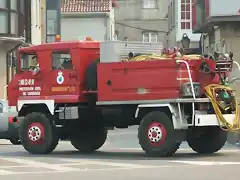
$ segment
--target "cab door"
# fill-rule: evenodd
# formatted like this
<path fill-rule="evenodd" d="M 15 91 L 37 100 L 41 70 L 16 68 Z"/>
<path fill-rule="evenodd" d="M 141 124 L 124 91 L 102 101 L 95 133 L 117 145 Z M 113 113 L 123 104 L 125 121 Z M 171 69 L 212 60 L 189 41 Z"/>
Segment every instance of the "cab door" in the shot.
<path fill-rule="evenodd" d="M 50 93 L 56 101 L 57 102 L 61 103 L 74 102 L 78 102 L 79 98 L 79 81 L 78 74 L 73 64 L 71 52 L 68 50 L 59 50 L 57 51 L 53 51 L 51 55 L 52 63 L 52 68 L 49 75 L 49 83 Z"/>

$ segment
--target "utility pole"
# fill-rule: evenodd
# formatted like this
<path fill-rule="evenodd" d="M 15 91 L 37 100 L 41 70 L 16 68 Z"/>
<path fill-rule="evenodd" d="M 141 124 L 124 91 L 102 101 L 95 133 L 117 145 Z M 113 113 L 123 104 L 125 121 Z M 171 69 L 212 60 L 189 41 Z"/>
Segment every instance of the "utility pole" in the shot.
<path fill-rule="evenodd" d="M 57 35 L 61 35 L 61 0 L 46 0 L 45 6 L 46 8 L 46 28 L 45 32 L 46 36 L 46 42 L 54 42 L 56 41 L 56 37 Z"/>

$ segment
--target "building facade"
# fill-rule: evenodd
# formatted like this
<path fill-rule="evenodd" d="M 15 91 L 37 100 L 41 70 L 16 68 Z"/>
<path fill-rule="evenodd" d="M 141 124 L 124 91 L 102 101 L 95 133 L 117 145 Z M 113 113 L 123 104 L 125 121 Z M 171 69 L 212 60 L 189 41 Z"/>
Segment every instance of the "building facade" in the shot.
<path fill-rule="evenodd" d="M 240 56 L 238 48 L 240 44 L 240 29 L 239 25 L 240 19 L 240 2 L 236 0 L 230 0 L 226 1 L 220 0 L 206 0 L 202 1 L 198 0 L 195 0 L 194 7 L 195 11 L 194 12 L 196 17 L 193 21 L 193 33 L 200 33 L 204 34 L 204 38 L 205 42 L 204 46 L 205 52 L 209 52 L 218 51 L 225 53 L 229 52 L 233 52 L 237 60 Z"/>
<path fill-rule="evenodd" d="M 222 0 L 195 0 L 194 5 L 195 10 L 194 11 L 196 17 L 193 21 L 193 33 L 202 33 L 204 36 L 204 53 L 211 53 L 217 51 L 223 53 L 227 53 L 232 52 L 234 55 L 234 60 L 240 63 L 240 54 L 239 50 L 240 44 L 240 28 L 239 24 L 240 20 L 240 0 L 230 0 L 226 1 Z M 234 82 L 236 83 L 232 84 L 233 88 L 237 90 L 237 95 L 240 99 L 240 84 L 239 80 Z M 231 77 L 239 77 L 240 73 L 235 66 Z"/>
<path fill-rule="evenodd" d="M 12 55 L 15 50 L 24 40 L 25 32 L 26 34 L 25 23 L 26 19 L 25 18 L 25 6 L 27 2 L 23 0 L 1 0 L 0 3 L 0 20 L 1 24 L 0 29 L 0 82 L 1 86 L 0 91 L 0 98 L 5 98 L 6 96 L 6 92 L 7 84 L 11 78 L 13 68 L 11 63 L 14 57 Z"/>
<path fill-rule="evenodd" d="M 197 34 L 193 33 L 192 29 L 193 27 L 193 19 L 195 19 L 195 15 L 193 12 L 194 10 L 193 5 L 195 1 L 193 0 L 169 0 L 168 3 L 168 10 L 167 14 L 168 22 L 168 46 L 171 47 L 182 47 L 181 42 L 183 34 L 186 33 L 190 40 L 191 40 L 190 47 L 191 48 L 198 48 L 201 34 Z"/>
<path fill-rule="evenodd" d="M 61 39 L 65 41 L 74 40 L 84 40 L 85 38 L 90 36 L 94 40 L 104 41 L 107 40 L 115 40 L 115 30 L 114 9 L 115 5 L 114 1 L 110 0 L 76 0 L 73 2 L 69 0 L 61 0 Z"/>
<path fill-rule="evenodd" d="M 141 0 L 143 1 L 137 0 L 122 0 L 117 2 L 117 7 L 115 10 L 115 26 L 117 39 L 122 40 L 136 41 L 151 42 L 165 42 L 166 38 L 167 30 L 167 20 L 165 16 L 167 12 L 167 8 L 168 0 Z"/>
<path fill-rule="evenodd" d="M 41 34 L 35 32 L 40 32 L 42 27 L 42 23 L 40 21 L 40 15 L 35 14 L 40 13 L 42 0 L 38 1 L 26 0 L 0 0 L 0 20 L 1 24 L 0 29 L 0 85 L 1 83 L 0 92 L 0 98 L 6 98 L 6 90 L 8 82 L 11 80 L 15 72 L 16 62 L 16 50 L 22 45 L 28 43 L 39 44 L 42 42 L 38 39 L 41 37 Z"/>

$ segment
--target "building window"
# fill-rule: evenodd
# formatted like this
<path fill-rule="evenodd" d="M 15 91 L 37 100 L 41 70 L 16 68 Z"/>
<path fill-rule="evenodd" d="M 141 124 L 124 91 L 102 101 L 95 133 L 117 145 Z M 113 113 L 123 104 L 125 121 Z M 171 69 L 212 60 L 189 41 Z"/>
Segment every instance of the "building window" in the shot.
<path fill-rule="evenodd" d="M 22 53 L 20 56 L 20 63 L 21 63 L 20 67 L 21 71 L 27 71 L 32 68 L 35 67 L 39 66 L 38 65 L 38 61 L 37 54 L 34 52 L 30 53 Z"/>
<path fill-rule="evenodd" d="M 143 33 L 143 42 L 151 42 L 149 43 L 153 42 L 157 42 L 158 40 L 158 34 L 153 32 L 149 32 L 147 33 Z"/>
<path fill-rule="evenodd" d="M 8 33 L 8 12 L 2 11 L 0 11 L 0 23 L 1 21 L 0 29 L 0 33 Z"/>
<path fill-rule="evenodd" d="M 192 20 L 191 13 L 191 0 L 181 0 L 181 29 L 191 29 L 191 24 Z"/>
<path fill-rule="evenodd" d="M 0 8 L 5 9 L 7 9 L 7 0 L 0 0 Z"/>
<path fill-rule="evenodd" d="M 156 8 L 156 0 L 143 0 L 143 8 L 148 9 L 152 9 Z"/>
<path fill-rule="evenodd" d="M 25 3 L 24 5 L 24 0 L 20 0 L 20 11 L 23 15 L 24 13 L 24 7 Z"/>
<path fill-rule="evenodd" d="M 17 1 L 19 0 L 12 0 L 10 1 L 11 3 L 11 9 L 13 10 L 17 10 L 18 8 L 18 6 Z"/>
<path fill-rule="evenodd" d="M 15 13 L 11 13 L 11 34 L 18 34 L 18 15 Z"/>

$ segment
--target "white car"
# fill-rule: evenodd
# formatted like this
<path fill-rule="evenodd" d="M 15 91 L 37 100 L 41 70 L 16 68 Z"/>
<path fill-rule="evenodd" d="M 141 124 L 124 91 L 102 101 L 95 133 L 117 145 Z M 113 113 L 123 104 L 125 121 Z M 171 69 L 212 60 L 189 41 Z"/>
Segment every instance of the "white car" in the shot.
<path fill-rule="evenodd" d="M 0 139 L 6 139 L 10 140 L 11 143 L 15 145 L 21 144 L 20 139 L 19 141 L 18 130 L 19 124 L 15 118 L 17 115 L 17 113 L 16 108 L 10 108 L 8 105 L 8 101 L 6 100 L 0 99 Z"/>

